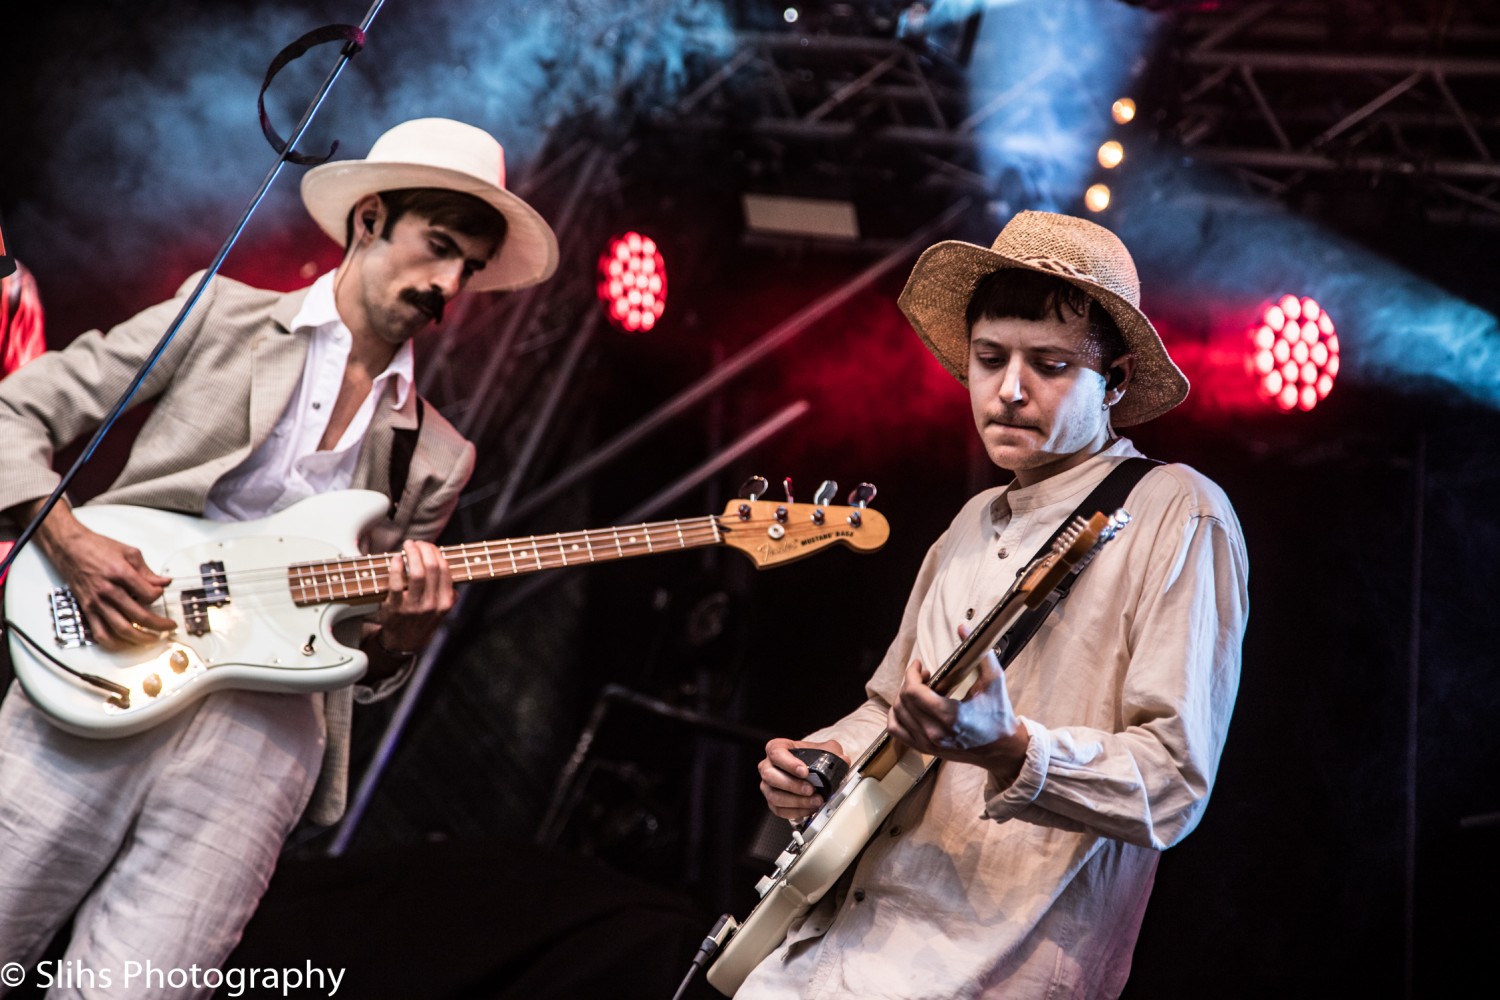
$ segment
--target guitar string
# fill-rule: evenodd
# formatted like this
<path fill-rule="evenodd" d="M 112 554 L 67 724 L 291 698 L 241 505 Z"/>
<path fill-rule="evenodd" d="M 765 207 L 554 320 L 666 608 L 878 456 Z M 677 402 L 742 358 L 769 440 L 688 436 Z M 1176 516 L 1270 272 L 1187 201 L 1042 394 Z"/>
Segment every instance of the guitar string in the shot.
<path fill-rule="evenodd" d="M 560 543 L 556 535 L 492 542 L 465 543 L 442 549 L 452 571 L 459 572 L 482 565 L 497 578 L 520 576 L 539 571 L 697 547 L 721 541 L 725 531 L 721 525 L 685 523 L 679 526 L 654 524 L 648 530 L 628 535 L 633 525 L 614 529 L 591 529 L 586 540 L 584 533 L 565 533 Z M 249 597 L 291 589 L 318 592 L 367 584 L 374 573 L 382 582 L 388 578 L 387 564 L 394 553 L 381 553 L 227 572 L 211 578 L 207 575 L 174 577 L 157 603 L 203 588 L 208 581 L 227 583 L 231 602 L 236 596 Z M 384 586 L 370 594 L 355 589 L 338 596 L 374 596 L 387 590 Z M 585 553 L 593 542 L 600 546 L 592 559 Z M 583 554 L 577 559 L 569 557 L 581 544 Z M 482 577 L 463 577 L 455 582 L 474 582 Z M 339 597 L 314 598 L 316 604 Z"/>
<path fill-rule="evenodd" d="M 583 544 L 585 553 L 593 543 L 601 541 L 616 548 L 644 544 L 646 554 L 654 552 L 664 536 L 667 540 L 664 548 L 681 548 L 721 541 L 723 535 L 753 524 L 715 515 L 702 517 L 557 533 L 544 533 L 523 538 L 459 543 L 442 549 L 452 566 L 455 557 L 461 554 L 465 557 L 483 552 L 504 553 L 504 558 L 538 551 L 548 556 L 555 555 L 569 565 L 563 550 Z M 396 552 L 342 556 L 224 573 L 215 578 L 235 583 L 270 581 L 278 584 L 285 575 L 294 570 L 314 571 L 321 567 L 335 567 L 358 563 L 382 567 Z M 830 519 L 827 523 L 794 521 L 786 524 L 784 541 L 804 534 L 823 532 L 838 523 Z M 173 576 L 168 591 L 179 584 L 182 588 L 199 589 L 211 574 Z M 638 531 L 648 539 L 644 542 L 631 542 L 620 538 L 621 533 Z M 687 532 L 693 532 L 693 542 L 672 541 Z M 705 540 L 699 533 L 705 531 L 710 533 Z M 578 563 L 594 561 L 586 557 Z M 826 508 L 831 514 L 838 508 Z"/>
<path fill-rule="evenodd" d="M 455 583 L 511 577 L 557 568 L 619 559 L 721 543 L 728 534 L 751 525 L 714 514 L 701 517 L 532 536 L 525 538 L 455 544 L 442 550 L 453 572 L 461 573 L 482 563 L 489 573 L 478 576 L 460 576 Z M 376 576 L 388 580 L 387 562 L 394 553 L 378 553 L 227 572 L 211 579 L 226 586 L 231 604 L 236 597 L 252 602 L 263 594 L 298 593 L 299 589 L 309 605 L 360 597 L 380 597 L 390 588 L 363 589 Z M 154 604 L 170 609 L 173 602 L 183 603 L 183 593 L 208 588 L 209 582 L 204 575 L 174 577 Z M 787 541 L 803 534 L 827 530 L 831 525 L 797 520 L 786 525 Z M 575 562 L 567 557 L 582 544 L 584 556 Z M 603 547 L 601 554 L 591 551 L 595 541 Z M 532 565 L 522 566 L 517 561 L 518 555 Z M 639 534 L 644 541 L 631 541 Z"/>
<path fill-rule="evenodd" d="M 638 541 L 609 546 L 609 552 L 596 554 L 595 559 L 569 557 L 570 551 L 558 545 L 491 549 L 487 555 L 475 550 L 461 554 L 445 553 L 451 571 L 459 575 L 454 582 L 472 582 L 479 579 L 518 576 L 547 569 L 586 565 L 590 563 L 697 547 L 716 541 L 712 532 L 684 533 L 684 541 L 679 541 L 675 531 L 670 538 L 653 539 L 652 545 Z M 362 588 L 363 584 L 388 580 L 388 556 L 358 557 L 227 573 L 215 579 L 228 581 L 230 598 L 236 594 L 276 592 L 284 588 L 318 590 L 348 586 Z M 169 585 L 164 593 L 175 594 L 203 588 L 201 578 L 178 578 L 181 585 Z M 481 568 L 492 571 L 473 576 L 463 576 L 466 570 Z M 513 554 L 517 564 L 509 565 Z"/>
<path fill-rule="evenodd" d="M 608 529 L 527 538 L 527 548 L 516 551 L 514 540 L 460 544 L 442 549 L 453 571 L 460 572 L 477 563 L 452 564 L 455 553 L 462 551 L 465 557 L 498 550 L 499 568 L 488 554 L 484 562 L 495 578 L 518 576 L 549 569 L 586 565 L 595 561 L 609 561 L 661 552 L 683 551 L 719 542 L 727 531 L 713 516 L 688 523 L 662 522 Z M 254 603 L 259 596 L 290 594 L 295 602 L 299 591 L 314 605 L 362 596 L 377 597 L 387 592 L 387 564 L 392 554 L 388 553 L 220 574 L 214 579 L 235 582 L 226 592 L 230 602 Z M 174 602 L 184 605 L 184 621 L 187 617 L 184 593 L 202 588 L 203 577 L 193 578 L 190 586 L 168 586 L 152 606 L 170 610 Z M 563 550 L 587 534 L 601 542 L 601 552 L 594 557 L 568 561 Z M 363 572 L 380 573 L 381 587 L 367 593 L 361 586 L 371 581 Z M 347 567 L 355 563 L 363 564 L 359 572 L 333 567 Z M 512 557 L 525 554 L 526 563 L 516 563 Z M 455 583 L 470 582 L 478 578 L 455 579 Z M 293 576 L 296 569 L 305 571 L 301 577 Z M 350 590 L 350 575 L 357 590 Z"/>

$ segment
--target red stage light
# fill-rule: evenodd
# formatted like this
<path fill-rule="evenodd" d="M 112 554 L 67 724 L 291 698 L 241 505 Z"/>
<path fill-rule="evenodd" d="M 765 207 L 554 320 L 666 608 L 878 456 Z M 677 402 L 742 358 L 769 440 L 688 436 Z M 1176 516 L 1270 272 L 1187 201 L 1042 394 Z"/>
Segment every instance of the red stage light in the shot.
<path fill-rule="evenodd" d="M 1332 320 L 1316 301 L 1287 294 L 1264 308 L 1261 315 L 1249 329 L 1245 371 L 1255 380 L 1257 395 L 1283 411 L 1310 410 L 1330 392 L 1339 369 L 1339 343 Z"/>
<path fill-rule="evenodd" d="M 12 271 L 0 280 L 0 378 L 39 356 L 46 350 L 43 309 L 35 277 L 21 262 L 11 258 Z"/>
<path fill-rule="evenodd" d="M 664 259 L 655 241 L 632 230 L 612 239 L 599 260 L 597 291 L 611 322 L 630 333 L 640 332 L 652 329 L 663 315 L 667 292 L 666 271 Z"/>

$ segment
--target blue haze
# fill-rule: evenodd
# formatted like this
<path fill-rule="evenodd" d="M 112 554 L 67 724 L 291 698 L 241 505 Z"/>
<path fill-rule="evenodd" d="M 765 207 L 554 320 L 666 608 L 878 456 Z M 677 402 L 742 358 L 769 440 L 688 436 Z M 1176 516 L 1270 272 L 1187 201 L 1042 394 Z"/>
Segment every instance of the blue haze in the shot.
<path fill-rule="evenodd" d="M 51 34 L 39 33 L 26 113 L 36 118 L 42 139 L 32 148 L 39 184 L 6 212 L 7 233 L 38 277 L 54 289 L 79 277 L 161 284 L 157 272 L 175 254 L 205 266 L 228 235 L 276 159 L 261 133 L 255 103 L 267 66 L 284 45 L 323 23 L 362 21 L 369 4 L 346 2 L 267 2 L 248 7 L 178 4 L 171 18 L 138 17 L 127 4 L 88 4 L 50 19 Z M 360 156 L 389 125 L 414 116 L 451 116 L 485 127 L 502 140 L 512 186 L 536 157 L 556 123 L 584 113 L 617 122 L 622 94 L 638 108 L 670 100 L 684 82 L 686 61 L 694 51 L 713 56 L 728 22 L 719 4 L 705 0 L 423 0 L 387 3 L 371 25 L 366 49 L 346 65 L 298 149 L 322 155 L 336 138 L 341 144 L 335 158 Z M 338 45 L 321 45 L 283 69 L 267 95 L 267 110 L 280 135 L 288 136 L 337 60 Z M 304 168 L 287 165 L 252 218 L 247 237 L 306 224 L 296 190 Z"/>
<path fill-rule="evenodd" d="M 1000 219 L 1024 208 L 1087 214 L 1080 202 L 1085 187 L 1101 179 L 1113 187 L 1114 204 L 1099 220 L 1117 231 L 1134 253 L 1147 293 L 1196 304 L 1204 316 L 1220 321 L 1240 317 L 1212 335 L 1240 337 L 1261 302 L 1285 292 L 1311 296 L 1323 304 L 1338 325 L 1343 353 L 1340 377 L 1406 392 L 1441 391 L 1491 405 L 1500 403 L 1500 324 L 1495 315 L 1230 179 L 1223 173 L 1188 161 L 1177 151 L 1153 149 L 1139 138 L 1148 125 L 1117 126 L 1108 115 L 1110 106 L 1146 70 L 1163 26 L 1157 15 L 1115 0 L 937 0 L 930 18 L 952 21 L 984 8 L 971 73 L 971 108 L 977 113 L 997 95 L 1025 82 L 1015 100 L 980 124 L 984 167 L 995 185 Z M 1094 157 L 1100 143 L 1111 136 L 1124 142 L 1127 161 L 1116 171 L 1103 171 Z"/>

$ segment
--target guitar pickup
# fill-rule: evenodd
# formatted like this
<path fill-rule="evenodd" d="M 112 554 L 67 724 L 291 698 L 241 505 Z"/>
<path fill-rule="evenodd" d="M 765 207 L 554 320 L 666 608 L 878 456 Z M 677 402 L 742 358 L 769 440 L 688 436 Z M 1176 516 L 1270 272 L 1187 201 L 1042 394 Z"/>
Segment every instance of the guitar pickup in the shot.
<path fill-rule="evenodd" d="M 181 591 L 184 626 L 189 635 L 201 636 L 211 631 L 208 614 L 208 610 L 213 607 L 221 607 L 231 603 L 226 570 L 222 561 L 211 561 L 200 564 L 201 588 Z"/>
<path fill-rule="evenodd" d="M 60 648 L 80 648 L 93 645 L 94 641 L 87 622 L 78 605 L 76 598 L 68 588 L 56 588 L 49 593 L 49 601 L 55 641 Z"/>

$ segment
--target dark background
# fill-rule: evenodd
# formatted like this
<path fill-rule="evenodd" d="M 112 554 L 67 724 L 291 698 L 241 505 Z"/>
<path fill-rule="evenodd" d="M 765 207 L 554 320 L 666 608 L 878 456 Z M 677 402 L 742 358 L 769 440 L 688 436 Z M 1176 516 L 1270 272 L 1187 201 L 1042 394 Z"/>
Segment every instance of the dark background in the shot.
<path fill-rule="evenodd" d="M 721 911 L 746 912 L 779 832 L 763 823 L 753 768 L 766 735 L 799 735 L 852 708 L 893 632 L 920 558 L 966 496 L 998 479 L 975 449 L 963 392 L 924 352 L 893 304 L 909 267 L 903 265 L 603 470 L 506 529 L 509 535 L 607 525 L 783 405 L 806 399 L 809 414 L 654 517 L 694 516 L 720 510 L 747 476 L 791 477 L 802 500 L 824 479 L 874 482 L 894 534 L 875 556 L 834 549 L 799 564 L 762 571 L 723 549 L 555 572 L 518 596 L 516 580 L 477 585 L 346 852 L 329 856 L 333 831 L 298 830 L 236 963 L 348 965 L 352 997 L 670 996 L 702 934 Z M 1311 414 L 1219 406 L 1205 396 L 1129 434 L 1147 454 L 1192 464 L 1223 486 L 1240 514 L 1250 554 L 1251 613 L 1241 689 L 1211 808 L 1198 831 L 1163 857 L 1127 997 L 1431 996 L 1481 983 L 1495 935 L 1500 808 L 1500 673 L 1495 669 L 1500 415 L 1479 393 L 1452 391 L 1412 349 L 1410 372 L 1346 377 Z M 261 67 L 301 30 L 362 15 L 359 5 L 92 3 L 33 11 L 0 42 L 0 210 L 8 246 L 37 276 L 53 347 L 159 299 L 214 255 L 268 163 L 253 114 Z M 599 209 L 598 229 L 649 228 L 661 242 L 672 280 L 667 317 L 649 337 L 602 330 L 567 387 L 564 406 L 523 491 L 535 490 L 809 303 L 859 274 L 878 253 L 746 238 L 735 200 L 756 152 L 729 131 L 692 141 L 640 125 Z M 1500 309 L 1490 228 L 1430 221 L 1399 184 L 1383 184 L 1286 208 L 1381 261 L 1492 314 Z M 429 14 L 393 3 L 372 29 L 370 47 L 337 86 L 308 149 L 340 137 L 354 156 L 399 113 L 467 113 L 435 97 L 419 69 Z M 223 268 L 230 275 L 290 289 L 336 261 L 336 251 L 298 215 L 290 167 Z M 1174 350 L 1198 357 L 1219 302 L 1200 300 L 1144 252 L 1145 304 Z M 485 117 L 523 166 L 545 159 L 525 108 L 507 106 Z M 355 776 L 375 764 L 395 706 L 361 710 Z M 235 62 L 228 38 L 244 44 L 244 88 L 227 96 L 194 84 L 207 61 Z M 122 458 L 134 414 L 77 481 L 75 499 L 96 493 Z M 587 37 L 594 4 L 553 7 L 559 37 Z M 505 389 L 517 418 L 538 404 L 545 366 Z M 948 235 L 989 244 L 997 220 L 977 209 Z M 507 43 L 537 28 L 541 7 L 513 3 Z M 559 131 L 615 144 L 621 136 L 591 120 Z M 183 55 L 190 29 L 217 26 L 216 47 Z M 917 206 L 891 203 L 889 229 L 904 233 Z M 121 109 L 100 122 L 101 94 L 114 94 Z M 462 391 L 438 389 L 435 403 L 461 405 Z M 1360 339 L 1351 329 L 1344 344 L 1355 368 Z M 299 105 L 283 94 L 283 133 Z M 567 768 L 585 731 L 594 743 Z M 484 331 L 464 330 L 482 358 Z"/>

